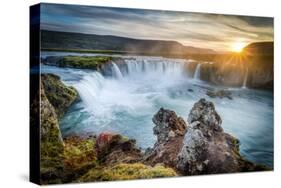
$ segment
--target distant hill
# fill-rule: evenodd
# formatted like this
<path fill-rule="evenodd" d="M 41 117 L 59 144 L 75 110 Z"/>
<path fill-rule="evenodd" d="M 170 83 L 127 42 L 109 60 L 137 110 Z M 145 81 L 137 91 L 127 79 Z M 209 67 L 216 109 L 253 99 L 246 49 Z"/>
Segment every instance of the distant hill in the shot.
<path fill-rule="evenodd" d="M 42 30 L 41 33 L 41 49 L 59 49 L 63 50 L 67 49 L 76 50 L 102 50 L 123 51 L 137 53 L 163 54 L 172 55 L 195 54 L 213 54 L 217 52 L 210 49 L 198 48 L 190 46 L 185 46 L 176 41 L 154 40 L 150 40 L 136 39 L 116 36 L 106 35 L 83 34 L 79 33 L 62 32 Z"/>
<path fill-rule="evenodd" d="M 249 53 L 249 54 L 258 55 L 269 55 L 273 56 L 274 48 L 273 50 L 274 43 L 272 42 L 255 42 L 257 43 L 252 43 L 247 46 L 243 49 L 243 51 Z"/>

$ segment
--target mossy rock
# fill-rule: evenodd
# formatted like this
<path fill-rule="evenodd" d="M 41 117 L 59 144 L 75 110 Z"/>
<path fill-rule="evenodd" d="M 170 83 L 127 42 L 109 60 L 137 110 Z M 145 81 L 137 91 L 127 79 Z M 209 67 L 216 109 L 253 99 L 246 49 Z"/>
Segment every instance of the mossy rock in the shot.
<path fill-rule="evenodd" d="M 71 86 L 69 87 L 62 83 L 59 76 L 52 74 L 42 74 L 41 77 L 41 81 L 44 88 L 45 94 L 49 101 L 55 109 L 58 118 L 61 118 L 68 107 L 74 102 L 78 95 L 77 91 L 72 87 Z"/>
<path fill-rule="evenodd" d="M 170 177 L 177 176 L 177 175 L 174 170 L 170 168 L 166 168 L 160 165 L 156 165 L 155 167 L 151 167 L 143 164 L 142 163 L 138 163 L 128 164 L 122 163 L 109 167 L 108 167 L 101 169 L 93 169 L 91 170 L 80 178 L 79 177 L 78 182 L 102 181 L 121 180 L 142 179 L 155 178 L 166 177 Z"/>
<path fill-rule="evenodd" d="M 64 141 L 64 162 L 66 167 L 74 169 L 83 166 L 90 164 L 96 163 L 97 161 L 97 157 L 95 147 L 95 139 L 90 137 L 88 138 L 83 138 L 76 136 L 71 136 L 73 137 L 66 138 Z"/>
<path fill-rule="evenodd" d="M 95 147 L 95 142 L 96 144 L 95 138 L 91 137 L 86 137 L 72 136 L 65 139 L 64 140 L 64 157 L 63 161 L 65 169 L 63 170 L 65 171 L 63 179 L 64 182 L 71 182 L 84 174 L 91 169 L 96 168 L 97 164 L 98 165 L 96 152 Z"/>
<path fill-rule="evenodd" d="M 50 103 L 46 96 L 42 85 L 41 84 L 40 97 L 41 95 L 40 106 L 40 135 L 41 133 L 40 140 L 40 167 L 41 183 L 44 184 L 57 183 L 61 183 L 61 177 L 63 173 L 63 151 L 64 147 L 61 134 L 59 127 L 57 116 L 54 108 Z"/>
<path fill-rule="evenodd" d="M 57 62 L 58 66 L 63 67 L 67 67 L 83 69 L 91 69 L 98 70 L 101 66 L 103 64 L 108 62 L 112 60 L 114 58 L 107 56 L 65 56 Z"/>

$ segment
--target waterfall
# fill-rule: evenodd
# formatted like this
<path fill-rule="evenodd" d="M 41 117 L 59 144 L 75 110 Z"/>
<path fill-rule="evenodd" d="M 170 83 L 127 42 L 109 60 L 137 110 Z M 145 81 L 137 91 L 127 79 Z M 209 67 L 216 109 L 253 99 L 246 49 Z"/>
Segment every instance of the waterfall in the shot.
<path fill-rule="evenodd" d="M 199 64 L 197 64 L 193 78 L 199 80 L 200 80 L 201 70 L 201 63 Z"/>
<path fill-rule="evenodd" d="M 123 76 L 118 66 L 114 63 L 112 63 L 112 72 L 114 77 L 118 79 L 124 78 L 123 77 Z"/>
<path fill-rule="evenodd" d="M 167 76 L 182 76 L 184 72 L 184 63 L 186 62 L 176 61 L 170 61 L 154 58 L 156 59 L 133 59 L 135 60 L 126 59 L 125 62 L 127 68 L 127 72 L 128 76 L 133 76 L 146 74 L 150 75 Z"/>
<path fill-rule="evenodd" d="M 76 84 L 74 86 L 78 91 L 81 98 L 87 110 L 95 116 L 102 114 L 106 114 L 106 118 L 110 119 L 110 109 L 112 104 L 123 106 L 127 106 L 127 109 L 137 105 L 139 99 L 140 106 L 146 103 L 142 102 L 136 94 L 130 94 L 134 91 L 134 87 L 138 86 L 135 82 L 142 85 L 149 83 L 159 88 L 165 88 L 179 82 L 179 80 L 184 80 L 184 61 L 178 60 L 168 60 L 160 58 L 137 58 L 135 59 L 124 59 L 123 63 L 116 64 L 113 61 L 109 67 L 112 73 L 112 77 L 103 75 L 97 71 L 85 74 L 81 80 Z"/>
<path fill-rule="evenodd" d="M 73 86 L 78 90 L 80 96 L 86 107 L 89 111 L 99 111 L 96 109 L 100 109 L 99 102 L 100 93 L 102 89 L 105 82 L 105 78 L 103 77 L 101 73 L 95 71 L 95 72 L 92 73 L 84 76 L 82 80 Z"/>
<path fill-rule="evenodd" d="M 247 88 L 247 84 L 248 74 L 248 67 L 246 70 L 246 73 L 244 77 L 242 88 L 245 88 L 243 89 Z"/>

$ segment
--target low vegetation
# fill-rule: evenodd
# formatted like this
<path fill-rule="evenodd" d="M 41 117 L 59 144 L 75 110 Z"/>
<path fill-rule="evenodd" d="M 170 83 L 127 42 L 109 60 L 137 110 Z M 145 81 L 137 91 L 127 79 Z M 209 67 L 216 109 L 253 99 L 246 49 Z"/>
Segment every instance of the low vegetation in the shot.
<path fill-rule="evenodd" d="M 169 177 L 176 176 L 176 174 L 173 169 L 169 168 L 166 168 L 160 165 L 156 165 L 155 167 L 151 167 L 140 163 L 126 164 L 122 163 L 113 166 L 104 168 L 99 170 L 93 169 L 91 170 L 80 178 L 79 178 L 78 182 L 99 181 L 103 181 L 120 180 L 141 179 L 165 177 Z"/>
<path fill-rule="evenodd" d="M 112 60 L 114 58 L 107 56 L 66 56 L 59 60 L 58 65 L 58 66 L 63 67 L 67 67 L 85 69 L 94 69 L 96 70 L 100 68 L 102 64 L 106 63 Z"/>
<path fill-rule="evenodd" d="M 77 136 L 73 136 L 64 140 L 64 163 L 66 167 L 74 169 L 83 166 L 89 165 L 96 164 L 97 160 L 96 152 L 94 148 L 95 148 L 95 139 L 90 137 L 88 138 L 82 138 Z"/>

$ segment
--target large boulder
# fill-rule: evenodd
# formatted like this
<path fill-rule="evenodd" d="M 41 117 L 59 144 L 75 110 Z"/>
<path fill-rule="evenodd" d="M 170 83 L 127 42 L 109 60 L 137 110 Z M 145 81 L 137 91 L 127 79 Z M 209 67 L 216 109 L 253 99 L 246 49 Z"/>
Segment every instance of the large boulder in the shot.
<path fill-rule="evenodd" d="M 187 128 L 187 132 L 184 139 L 184 144 L 178 155 L 177 164 L 176 168 L 184 175 L 209 174 L 222 173 L 229 173 L 245 171 L 249 171 L 264 170 L 264 168 L 257 166 L 250 162 L 243 159 L 239 152 L 239 141 L 232 136 L 224 132 L 221 126 L 222 121 L 221 118 L 216 111 L 212 102 L 207 101 L 204 99 L 200 99 L 193 107 L 188 117 L 189 126 Z"/>
<path fill-rule="evenodd" d="M 184 120 L 180 117 L 178 117 L 174 111 L 169 110 L 161 108 L 153 117 L 153 122 L 155 123 L 155 127 L 153 129 L 154 134 L 157 136 L 157 141 L 152 149 L 149 148 L 146 152 L 144 159 L 150 164 L 154 165 L 158 163 L 163 163 L 168 166 L 172 167 L 175 166 L 175 162 L 177 158 L 177 155 L 180 151 L 182 147 L 183 143 L 184 136 L 186 132 L 186 124 Z"/>

